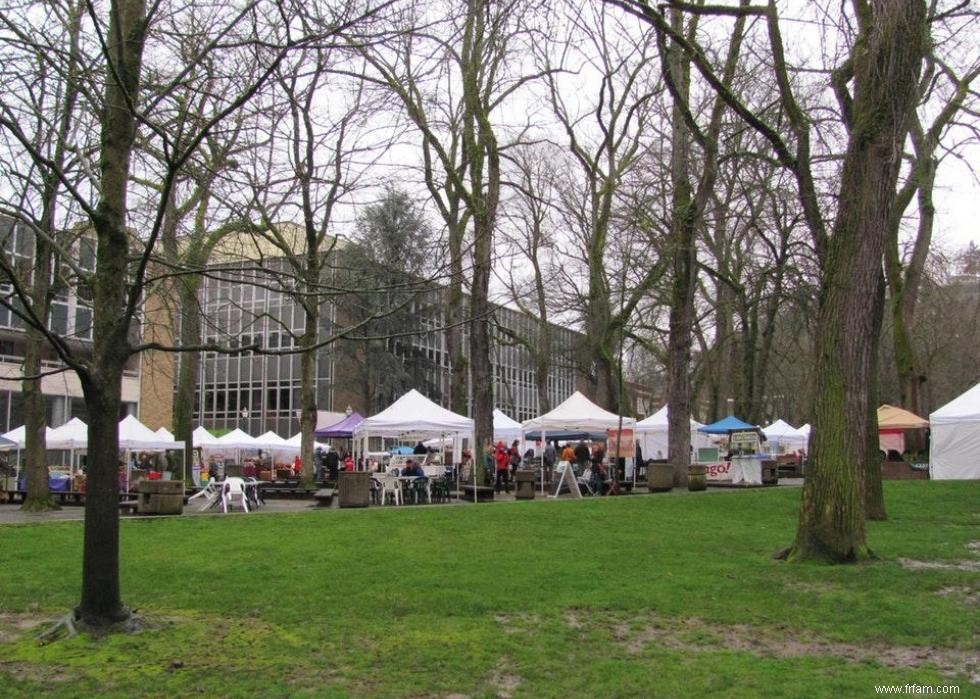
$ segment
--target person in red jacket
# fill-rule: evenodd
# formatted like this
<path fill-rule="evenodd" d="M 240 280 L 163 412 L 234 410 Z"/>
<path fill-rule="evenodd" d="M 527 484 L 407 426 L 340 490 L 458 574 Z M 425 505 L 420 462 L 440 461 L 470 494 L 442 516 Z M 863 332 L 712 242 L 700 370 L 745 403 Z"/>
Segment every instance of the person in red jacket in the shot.
<path fill-rule="evenodd" d="M 495 448 L 494 457 L 496 468 L 496 473 L 495 490 L 499 494 L 502 483 L 504 487 L 505 492 L 509 494 L 509 474 L 510 460 L 508 450 L 503 442 L 499 441 Z"/>

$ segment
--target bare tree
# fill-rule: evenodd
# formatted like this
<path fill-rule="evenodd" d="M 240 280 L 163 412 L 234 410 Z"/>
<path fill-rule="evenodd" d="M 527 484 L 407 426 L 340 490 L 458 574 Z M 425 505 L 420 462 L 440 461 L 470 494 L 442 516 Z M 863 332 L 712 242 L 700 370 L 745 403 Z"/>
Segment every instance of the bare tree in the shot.
<path fill-rule="evenodd" d="M 259 234 L 285 263 L 286 292 L 302 310 L 304 320 L 302 333 L 295 339 L 300 358 L 300 411 L 302 479 L 311 483 L 314 477 L 314 435 L 317 419 L 317 353 L 326 339 L 321 338 L 321 310 L 326 300 L 342 293 L 334 274 L 340 208 L 351 199 L 356 190 L 367 186 L 366 176 L 391 136 L 372 130 L 369 116 L 381 106 L 365 102 L 362 82 L 350 78 L 349 55 L 341 48 L 317 46 L 296 53 L 277 70 L 275 104 L 269 106 L 268 145 L 250 185 L 254 205 L 260 213 L 263 231 Z M 298 219 L 298 227 L 282 221 Z"/>
<path fill-rule="evenodd" d="M 949 37 L 944 41 L 934 41 L 926 57 L 925 68 L 919 82 L 920 108 L 911 120 L 909 133 L 912 149 L 909 173 L 900 187 L 889 222 L 887 243 L 885 249 L 885 270 L 888 289 L 893 359 L 898 379 L 900 403 L 914 413 L 922 414 L 926 408 L 921 394 L 927 375 L 912 338 L 919 292 L 932 239 L 936 207 L 933 197 L 937 169 L 942 158 L 941 149 L 944 136 L 951 126 L 964 116 L 976 118 L 976 92 L 970 87 L 980 74 L 980 55 L 967 49 L 965 66 L 961 73 L 938 53 L 943 50 L 958 53 L 966 48 L 956 38 L 967 29 L 976 26 L 977 16 L 972 12 L 959 17 L 947 13 L 942 22 L 932 21 L 934 37 L 943 24 Z M 903 261 L 901 238 L 902 219 L 914 198 L 917 204 L 918 214 L 915 233 L 909 253 Z M 923 113 L 936 112 L 930 123 L 924 124 Z M 931 15 L 936 16 L 938 2 L 932 1 L 930 7 Z M 956 151 L 947 146 L 947 155 Z"/>
<path fill-rule="evenodd" d="M 549 319 L 554 294 L 549 294 L 550 282 L 556 278 L 556 263 L 553 258 L 555 241 L 553 200 L 557 197 L 556 184 L 557 177 L 555 153 L 543 145 L 520 148 L 510 156 L 515 172 L 512 178 L 513 197 L 504 209 L 503 237 L 511 254 L 529 262 L 531 275 L 519 275 L 524 265 L 507 265 L 507 275 L 497 272 L 506 288 L 508 296 L 522 312 L 535 319 L 533 332 L 528 335 L 497 325 L 504 340 L 521 345 L 533 361 L 539 413 L 544 414 L 551 410 L 548 377 L 552 370 L 555 347 L 552 325 Z"/>
<path fill-rule="evenodd" d="M 18 128 L 20 137 L 31 142 L 27 148 L 8 141 L 20 157 L 5 158 L 4 180 L 11 195 L 2 207 L 10 222 L 4 247 L 13 246 L 18 235 L 31 248 L 30 268 L 20 270 L 29 281 L 29 294 L 39 322 L 49 323 L 55 294 L 66 295 L 70 267 L 62 269 L 61 256 L 77 254 L 78 236 L 58 229 L 71 217 L 62 198 L 63 187 L 59 173 L 77 184 L 81 176 L 78 155 L 71 152 L 80 124 L 78 75 L 87 68 L 82 61 L 81 24 L 84 13 L 84 3 L 67 2 L 47 5 L 39 19 L 28 20 L 12 7 L 0 17 L 0 21 L 12 40 L 25 39 L 29 47 L 35 27 L 44 28 L 43 42 L 17 56 L 7 55 L 2 72 L 4 95 L 0 104 L 0 125 Z M 45 404 L 41 386 L 42 360 L 45 349 L 43 332 L 26 323 L 25 332 L 22 392 L 25 434 L 26 493 L 22 510 L 44 510 L 58 507 L 49 496 L 45 431 L 47 423 Z M 52 70 L 43 52 L 57 49 L 62 57 L 58 70 Z M 27 154 L 28 150 L 43 154 L 47 162 L 39 167 Z M 68 307 L 61 305 L 66 317 Z M 90 329 L 82 328 L 82 335 Z"/>
<path fill-rule="evenodd" d="M 612 251 L 613 238 L 617 237 L 617 209 L 624 184 L 643 157 L 649 140 L 653 103 L 663 87 L 656 79 L 657 54 L 652 35 L 603 7 L 581 2 L 564 3 L 564 32 L 558 49 L 544 43 L 538 47 L 538 61 L 547 77 L 548 97 L 572 163 L 577 169 L 576 176 L 568 176 L 559 203 L 575 243 L 574 258 L 580 262 L 581 271 L 564 276 L 578 300 L 584 334 L 577 371 L 591 397 L 609 409 L 618 410 L 620 401 L 617 354 L 624 328 L 634 310 L 660 273 L 654 265 L 634 280 L 628 294 L 621 289 L 624 273 Z M 567 89 L 574 82 L 576 90 Z"/>
<path fill-rule="evenodd" d="M 426 23 L 426 3 L 415 4 L 405 21 L 418 29 L 405 34 L 397 45 L 362 50 L 374 73 L 368 77 L 397 96 L 421 138 L 424 182 L 449 232 L 450 279 L 446 309 L 447 346 L 451 370 L 451 408 L 465 412 L 467 379 L 470 387 L 478 443 L 492 438 L 493 378 L 490 359 L 491 309 L 488 296 L 498 206 L 501 189 L 501 128 L 493 122 L 508 98 L 536 76 L 524 74 L 510 58 L 532 39 L 525 24 L 532 8 L 516 0 L 493 4 L 485 0 L 469 0 L 440 22 Z M 463 350 L 461 329 L 466 263 L 469 259 L 468 357 Z"/>
<path fill-rule="evenodd" d="M 671 8 L 669 20 L 657 13 L 664 76 L 673 99 L 671 119 L 671 184 L 672 188 L 670 249 L 672 274 L 667 360 L 668 456 L 675 469 L 675 485 L 686 485 L 690 456 L 690 362 L 694 316 L 694 300 L 697 281 L 697 236 L 703 224 L 704 214 L 713 194 L 718 174 L 719 140 L 727 104 L 720 95 L 713 101 L 708 127 L 703 130 L 698 125 L 691 109 L 691 58 L 686 46 L 694 42 L 698 32 L 699 18 L 696 13 L 687 20 L 683 9 Z M 744 15 L 735 20 L 719 85 L 729 92 L 734 84 L 745 27 Z M 692 149 L 695 141 L 702 150 L 701 173 L 694 187 L 691 167 Z"/>
<path fill-rule="evenodd" d="M 857 1 L 852 5 L 858 32 L 850 54 L 834 75 L 847 133 L 848 146 L 841 169 L 838 203 L 832 236 L 828 235 L 818 200 L 810 148 L 810 123 L 795 94 L 788 75 L 777 5 L 726 7 L 668 3 L 677 9 L 698 14 L 756 15 L 765 19 L 772 65 L 783 113 L 795 143 L 792 147 L 777 129 L 724 86 L 703 52 L 645 3 L 609 0 L 646 18 L 662 33 L 687 49 L 700 73 L 735 112 L 769 141 L 777 158 L 796 177 L 798 197 L 823 267 L 816 353 L 816 379 L 820 387 L 816 395 L 810 453 L 812 466 L 805 484 L 796 541 L 786 554 L 792 561 L 813 558 L 834 561 L 854 561 L 868 556 L 864 523 L 868 500 L 881 501 L 872 491 L 880 482 L 877 460 L 870 458 L 874 431 L 874 388 L 875 359 L 883 300 L 882 258 L 884 243 L 882 220 L 887 220 L 894 203 L 902 146 L 915 101 L 916 86 L 927 34 L 927 14 L 924 2 L 903 0 Z"/>
<path fill-rule="evenodd" d="M 170 190 L 191 154 L 214 127 L 247 103 L 290 49 L 316 38 L 294 30 L 289 6 L 256 2 L 240 8 L 223 8 L 211 14 L 205 30 L 210 37 L 195 55 L 185 56 L 171 50 L 166 32 L 157 33 L 154 21 L 164 14 L 179 14 L 184 6 L 147 5 L 141 0 L 123 0 L 105 8 L 87 5 L 86 23 L 92 32 L 83 63 L 89 71 L 73 80 L 98 109 L 100 142 L 93 155 L 98 168 L 88 186 L 76 186 L 27 136 L 16 118 L 0 123 L 4 136 L 23 148 L 40 171 L 53 171 L 96 240 L 95 275 L 74 266 L 81 284 L 91 285 L 93 313 L 92 345 L 84 356 L 50 328 L 32 305 L 30 290 L 5 258 L 0 264 L 12 282 L 16 302 L 3 302 L 27 324 L 42 332 L 57 356 L 78 374 L 90 417 L 88 443 L 89 462 L 80 605 L 65 621 L 79 620 L 87 626 L 104 627 L 131 617 L 122 603 L 119 575 L 118 472 L 118 426 L 123 372 L 130 357 L 143 350 L 157 348 L 151 343 L 141 343 L 132 331 L 140 316 L 147 270 L 161 233 Z M 195 83 L 194 67 L 205 57 L 225 52 L 226 70 L 221 84 L 207 87 L 223 97 L 205 123 L 190 126 L 185 138 L 173 140 L 157 110 L 175 87 Z M 138 135 L 160 143 L 158 151 L 165 155 L 159 174 L 163 184 L 159 191 L 131 192 L 133 159 Z M 31 27 L 24 36 L 3 39 L 3 52 L 43 54 L 46 66 L 66 79 L 74 74 L 65 68 L 62 51 L 45 51 L 46 39 L 40 27 Z M 377 9 L 342 6 L 324 36 L 346 32 Z M 236 67 L 260 65 L 264 70 L 242 76 Z M 283 22 L 266 23 L 268 12 Z"/>

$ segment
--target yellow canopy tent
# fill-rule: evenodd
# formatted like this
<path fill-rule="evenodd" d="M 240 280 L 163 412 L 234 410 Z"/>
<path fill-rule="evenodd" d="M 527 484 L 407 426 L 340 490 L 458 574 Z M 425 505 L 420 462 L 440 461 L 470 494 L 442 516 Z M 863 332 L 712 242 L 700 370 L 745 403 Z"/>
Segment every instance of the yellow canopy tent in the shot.
<path fill-rule="evenodd" d="M 879 446 L 884 451 L 894 450 L 900 453 L 905 451 L 905 430 L 912 429 L 923 429 L 929 426 L 928 421 L 911 412 L 898 407 L 885 404 L 879 407 L 877 411 L 879 438 Z"/>

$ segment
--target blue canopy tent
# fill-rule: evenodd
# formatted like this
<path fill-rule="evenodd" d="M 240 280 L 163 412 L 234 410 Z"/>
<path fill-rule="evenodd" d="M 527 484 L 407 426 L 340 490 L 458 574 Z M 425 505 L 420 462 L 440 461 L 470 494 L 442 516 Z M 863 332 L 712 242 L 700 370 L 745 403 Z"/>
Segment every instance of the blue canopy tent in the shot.
<path fill-rule="evenodd" d="M 729 416 L 716 422 L 698 428 L 698 431 L 707 434 L 727 434 L 733 431 L 758 429 L 758 427 L 747 423 L 734 416 Z"/>
<path fill-rule="evenodd" d="M 577 440 L 604 441 L 607 437 L 607 432 L 589 431 L 561 430 L 549 430 L 545 433 L 548 440 L 558 440 L 560 441 Z M 529 432 L 524 435 L 526 440 L 535 441 L 540 441 L 542 438 L 542 432 L 538 430 L 537 431 Z"/>

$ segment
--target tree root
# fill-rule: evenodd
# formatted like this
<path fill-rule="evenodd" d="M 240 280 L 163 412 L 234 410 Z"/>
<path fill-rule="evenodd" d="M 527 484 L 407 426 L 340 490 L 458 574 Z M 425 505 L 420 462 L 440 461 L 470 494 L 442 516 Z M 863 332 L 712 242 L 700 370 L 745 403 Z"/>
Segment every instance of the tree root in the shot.
<path fill-rule="evenodd" d="M 82 633 L 86 633 L 96 638 L 102 638 L 112 633 L 133 634 L 139 633 L 150 626 L 142 617 L 135 614 L 135 609 L 131 613 L 128 609 L 123 617 L 107 623 L 89 623 L 78 614 L 77 610 L 73 610 L 57 621 L 38 635 L 38 641 L 40 645 L 45 645 L 59 640 L 72 638 Z"/>
<path fill-rule="evenodd" d="M 20 510 L 26 512 L 43 512 L 60 510 L 62 506 L 49 497 L 43 498 L 26 498 L 22 504 Z"/>
<path fill-rule="evenodd" d="M 46 645 L 62 638 L 70 639 L 78 635 L 78 631 L 75 624 L 76 620 L 75 612 L 73 610 L 61 618 L 50 627 L 40 633 L 38 637 L 38 641 L 40 645 Z"/>
<path fill-rule="evenodd" d="M 787 560 L 791 551 L 792 551 L 792 547 L 790 546 L 779 550 L 774 553 L 772 557 L 775 560 Z"/>
<path fill-rule="evenodd" d="M 790 546 L 776 551 L 771 558 L 775 560 L 781 560 L 791 563 L 814 562 L 834 565 L 839 564 L 854 564 L 869 561 L 877 560 L 878 556 L 867 546 L 857 547 L 845 552 L 837 552 L 828 550 L 824 547 L 816 546 L 802 546 L 797 542 Z"/>

